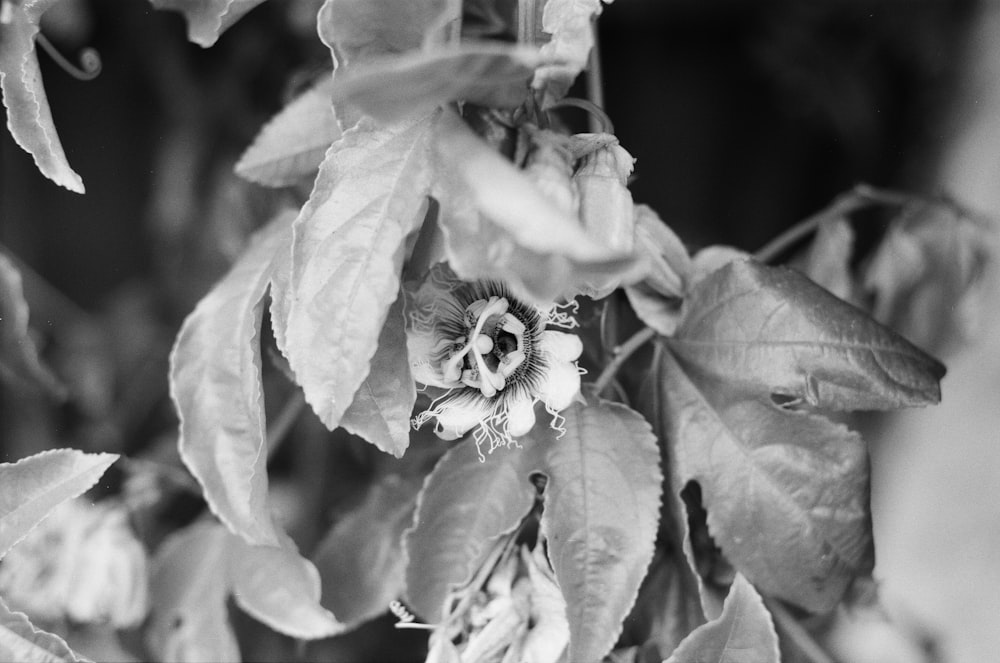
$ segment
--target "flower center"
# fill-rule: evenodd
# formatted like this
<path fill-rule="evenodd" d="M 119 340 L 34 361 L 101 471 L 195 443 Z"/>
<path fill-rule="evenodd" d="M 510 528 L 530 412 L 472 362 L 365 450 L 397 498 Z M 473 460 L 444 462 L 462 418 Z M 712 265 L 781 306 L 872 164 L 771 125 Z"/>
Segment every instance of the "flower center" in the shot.
<path fill-rule="evenodd" d="M 442 363 L 442 374 L 447 381 L 478 389 L 489 399 L 505 388 L 508 379 L 526 359 L 524 337 L 526 326 L 509 312 L 509 303 L 506 297 L 493 297 L 472 302 L 465 310 L 464 318 L 467 334 L 453 340 L 453 351 Z"/>

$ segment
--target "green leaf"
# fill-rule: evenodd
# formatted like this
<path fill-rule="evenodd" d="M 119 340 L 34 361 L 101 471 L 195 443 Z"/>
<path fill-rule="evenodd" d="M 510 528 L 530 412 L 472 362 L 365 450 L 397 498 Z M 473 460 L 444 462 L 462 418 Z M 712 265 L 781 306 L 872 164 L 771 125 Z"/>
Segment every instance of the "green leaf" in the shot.
<path fill-rule="evenodd" d="M 12 377 L 36 385 L 57 399 L 65 398 L 66 389 L 58 380 L 40 361 L 35 344 L 29 333 L 29 308 L 24 296 L 21 276 L 14 263 L 6 256 L 0 253 L 0 377 Z"/>
<path fill-rule="evenodd" d="M 270 187 L 281 187 L 295 184 L 315 176 L 329 146 L 340 137 L 341 132 L 332 108 L 331 96 L 333 81 L 332 76 L 327 75 L 291 102 L 262 128 L 235 166 L 235 172 L 245 179 Z"/>
<path fill-rule="evenodd" d="M 531 436 L 539 436 L 538 445 L 546 451 L 544 470 L 548 478 L 541 526 L 549 541 L 549 556 L 566 603 L 570 630 L 569 661 L 598 661 L 611 650 L 634 603 L 653 554 L 659 514 L 662 479 L 659 450 L 649 425 L 641 416 L 623 405 L 594 400 L 585 405 L 577 403 L 561 413 L 565 418 L 565 433 L 559 438 L 554 430 L 537 427 Z"/>
<path fill-rule="evenodd" d="M 75 663 L 88 660 L 73 651 L 61 637 L 35 628 L 23 613 L 11 611 L 1 598 L 0 601 L 0 660 L 13 661 L 29 661 L 33 663 Z"/>
<path fill-rule="evenodd" d="M 351 404 L 344 414 L 340 424 L 344 429 L 367 440 L 383 451 L 401 457 L 409 445 L 411 428 L 410 419 L 416 399 L 416 391 L 408 360 L 405 327 L 403 315 L 403 297 L 401 293 L 390 308 L 378 341 L 378 348 L 371 362 L 370 372 L 357 391 Z"/>
<path fill-rule="evenodd" d="M 356 63 L 373 56 L 405 52 L 419 48 L 432 32 L 459 17 L 455 12 L 460 9 L 460 3 L 454 3 L 447 0 L 326 0 L 318 15 L 318 27 L 321 38 L 330 48 L 340 66 Z"/>
<path fill-rule="evenodd" d="M 417 495 L 423 484 L 422 480 L 390 475 L 371 486 L 362 504 L 338 521 L 318 545 L 313 557 L 323 582 L 323 604 L 350 628 L 386 612 L 390 601 L 397 599 L 404 593 L 406 560 L 402 547 L 402 535 L 412 522 Z"/>
<path fill-rule="evenodd" d="M 332 96 L 335 104 L 348 103 L 383 123 L 399 121 L 412 114 L 427 113 L 443 104 L 454 101 L 467 101 L 494 108 L 515 108 L 524 102 L 529 92 L 529 82 L 539 61 L 538 51 L 528 48 L 494 43 L 472 44 L 467 43 L 452 48 L 413 52 L 391 57 L 373 58 L 356 67 L 348 67 L 337 73 Z"/>
<path fill-rule="evenodd" d="M 470 580 L 474 566 L 491 542 L 501 535 L 513 530 L 528 513 L 534 503 L 536 490 L 530 480 L 530 473 L 540 468 L 542 445 L 525 440 L 523 449 L 514 448 L 493 454 L 483 463 L 475 446 L 471 442 L 460 443 L 447 452 L 428 477 L 419 498 L 413 526 L 404 534 L 404 546 L 408 559 L 406 574 L 406 592 L 409 603 L 415 612 L 431 623 L 442 620 L 448 591 Z"/>
<path fill-rule="evenodd" d="M 0 559 L 59 504 L 80 495 L 93 486 L 109 467 L 120 456 L 106 453 L 90 454 L 72 449 L 56 449 L 42 452 L 22 459 L 14 463 L 0 463 Z"/>
<path fill-rule="evenodd" d="M 184 322 L 172 352 L 170 373 L 171 393 L 180 418 L 179 447 L 182 459 L 201 485 L 210 508 L 230 530 L 253 543 L 278 545 L 267 504 L 266 435 L 260 374 L 260 352 L 259 339 L 263 302 L 270 280 L 274 261 L 289 250 L 291 213 L 280 216 L 257 234 L 226 276 L 203 298 Z"/>
<path fill-rule="evenodd" d="M 55 183 L 77 193 L 84 193 L 85 189 L 81 178 L 69 165 L 55 128 L 42 81 L 34 44 L 42 14 L 59 0 L 25 0 L 19 3 L 4 2 L 4 9 L 10 12 L 9 22 L 0 23 L 0 88 L 7 113 L 7 126 L 16 143 L 31 155 L 40 172 Z"/>
<path fill-rule="evenodd" d="M 369 364 L 378 347 L 378 336 L 399 290 L 405 238 L 417 228 L 424 216 L 431 177 L 428 144 L 436 116 L 430 116 L 380 128 L 367 119 L 348 130 L 327 154 L 310 198 L 293 225 L 292 273 L 288 289 L 276 289 L 274 296 L 288 301 L 277 302 L 280 310 L 288 311 L 284 351 L 308 402 L 329 429 L 337 427 L 369 372 Z"/>
<path fill-rule="evenodd" d="M 940 400 L 939 381 L 946 369 L 939 362 L 852 306 L 840 300 L 793 269 L 767 267 L 752 261 L 733 261 L 696 283 L 685 302 L 681 323 L 668 344 L 684 364 L 722 381 L 745 393 L 768 398 L 773 393 L 804 400 L 811 405 L 838 410 L 879 409 L 932 404 Z"/>
<path fill-rule="evenodd" d="M 691 259 L 681 240 L 647 205 L 635 205 L 636 224 L 635 239 L 636 247 L 644 264 L 644 277 L 641 282 L 625 287 L 625 292 L 634 311 L 644 323 L 662 335 L 673 335 L 680 318 L 680 303 L 686 292 L 688 279 L 693 268 Z"/>
<path fill-rule="evenodd" d="M 869 502 L 868 456 L 861 438 L 843 426 L 809 413 L 783 410 L 768 401 L 747 398 L 726 384 L 705 380 L 693 381 L 668 352 L 661 354 L 665 362 L 665 405 L 670 423 L 669 446 L 674 489 L 679 491 L 692 480 L 699 484 L 711 534 L 729 561 L 767 594 L 779 596 L 809 610 L 824 611 L 835 606 L 852 580 L 871 571 L 874 559 Z"/>
<path fill-rule="evenodd" d="M 841 216 L 832 218 L 819 225 L 815 236 L 802 260 L 801 271 L 813 281 L 839 298 L 849 302 L 853 301 L 856 287 L 855 280 L 851 272 L 851 261 L 853 253 L 855 234 L 847 218 Z"/>
<path fill-rule="evenodd" d="M 780 663 L 778 640 L 773 621 L 760 596 L 746 579 L 737 574 L 725 602 L 722 613 L 718 618 L 697 628 L 679 646 L 664 663 Z"/>
<path fill-rule="evenodd" d="M 548 59 L 559 63 L 540 68 L 534 83 L 535 88 L 545 89 L 545 106 L 565 96 L 573 82 L 586 65 L 593 44 L 592 19 L 603 11 L 601 0 L 546 0 L 542 18 L 542 29 L 551 36 L 549 42 L 542 46 L 542 54 Z"/>
<path fill-rule="evenodd" d="M 223 32 L 264 0 L 151 0 L 154 7 L 161 10 L 173 10 L 182 13 L 187 23 L 188 39 L 204 48 L 212 46 Z"/>

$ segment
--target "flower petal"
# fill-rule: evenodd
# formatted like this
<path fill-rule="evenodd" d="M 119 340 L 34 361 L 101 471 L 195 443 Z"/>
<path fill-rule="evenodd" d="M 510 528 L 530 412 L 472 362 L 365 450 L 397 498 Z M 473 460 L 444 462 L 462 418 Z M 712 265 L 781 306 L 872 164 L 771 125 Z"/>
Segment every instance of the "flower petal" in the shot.
<path fill-rule="evenodd" d="M 476 391 L 474 395 L 463 393 L 450 398 L 444 397 L 434 410 L 437 421 L 436 434 L 443 439 L 454 439 L 462 435 L 488 418 L 492 410 L 490 402 L 484 398 Z"/>
<path fill-rule="evenodd" d="M 573 362 L 565 361 L 558 361 L 550 354 L 550 365 L 539 390 L 539 396 L 551 410 L 560 411 L 568 407 L 573 401 L 580 389 L 581 381 L 579 370 Z"/>
<path fill-rule="evenodd" d="M 534 399 L 528 398 L 514 400 L 508 403 L 508 432 L 513 437 L 518 437 L 526 434 L 533 428 L 536 418 L 534 412 Z"/>
<path fill-rule="evenodd" d="M 546 330 L 541 333 L 539 343 L 542 351 L 548 353 L 555 361 L 569 362 L 575 360 L 581 355 L 583 348 L 581 339 L 575 335 L 553 330 Z"/>

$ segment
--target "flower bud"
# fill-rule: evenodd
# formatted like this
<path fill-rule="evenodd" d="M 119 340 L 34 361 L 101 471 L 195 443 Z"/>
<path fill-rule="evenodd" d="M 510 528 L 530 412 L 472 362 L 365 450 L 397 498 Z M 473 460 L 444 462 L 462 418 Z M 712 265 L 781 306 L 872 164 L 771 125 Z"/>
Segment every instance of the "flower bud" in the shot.
<path fill-rule="evenodd" d="M 616 138 L 608 134 L 579 134 L 573 137 L 578 154 L 582 152 L 579 165 L 573 177 L 580 199 L 580 217 L 587 233 L 602 245 L 623 253 L 631 252 L 635 242 L 635 218 L 632 197 L 627 187 L 628 178 L 632 172 L 635 159 L 621 146 Z"/>

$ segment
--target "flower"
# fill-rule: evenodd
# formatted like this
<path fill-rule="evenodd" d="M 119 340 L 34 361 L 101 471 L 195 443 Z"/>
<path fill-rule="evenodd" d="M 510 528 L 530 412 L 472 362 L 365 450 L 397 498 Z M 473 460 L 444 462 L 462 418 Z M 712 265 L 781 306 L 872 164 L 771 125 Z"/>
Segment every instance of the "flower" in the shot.
<path fill-rule="evenodd" d="M 570 405 L 580 390 L 580 370 L 575 362 L 583 350 L 579 337 L 550 327 L 575 328 L 576 322 L 566 309 L 575 310 L 575 304 L 543 308 L 518 300 L 503 283 L 495 281 L 461 282 L 447 267 L 440 265 L 431 270 L 423 284 L 409 297 L 407 341 L 413 378 L 425 386 L 447 390 L 412 420 L 416 428 L 433 419 L 438 437 L 455 440 L 474 428 L 477 447 L 489 441 L 489 453 L 502 445 L 516 444 L 513 439 L 529 432 L 535 423 L 534 405 L 541 400 L 553 418 L 553 428 L 559 426 L 559 412 Z"/>

